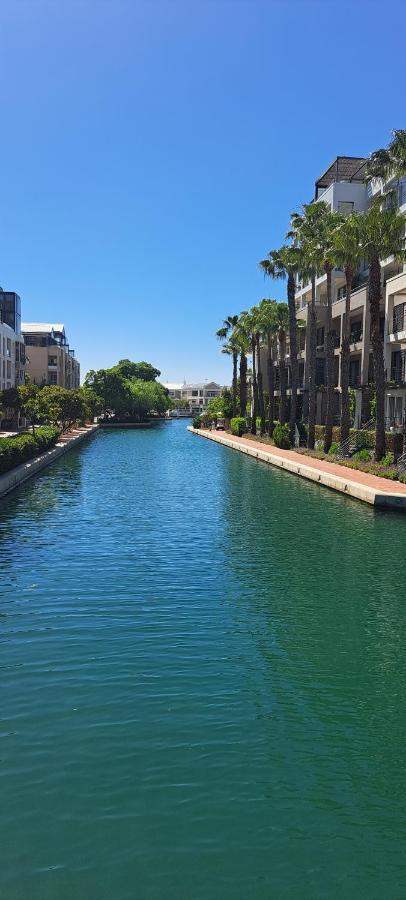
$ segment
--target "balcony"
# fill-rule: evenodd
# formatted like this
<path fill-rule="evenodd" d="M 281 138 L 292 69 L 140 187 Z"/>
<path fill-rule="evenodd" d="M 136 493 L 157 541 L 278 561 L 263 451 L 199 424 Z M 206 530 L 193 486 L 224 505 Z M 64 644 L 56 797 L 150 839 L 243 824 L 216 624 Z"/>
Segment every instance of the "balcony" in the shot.
<path fill-rule="evenodd" d="M 350 334 L 350 344 L 352 345 L 361 342 L 363 338 L 363 333 L 362 329 L 354 329 Z"/>

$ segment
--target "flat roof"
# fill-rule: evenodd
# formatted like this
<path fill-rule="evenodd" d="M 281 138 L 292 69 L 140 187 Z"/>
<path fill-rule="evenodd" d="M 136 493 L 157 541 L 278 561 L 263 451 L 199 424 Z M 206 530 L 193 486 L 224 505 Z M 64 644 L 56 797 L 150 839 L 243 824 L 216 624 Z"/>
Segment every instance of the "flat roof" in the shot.
<path fill-rule="evenodd" d="M 63 323 L 27 323 L 23 322 L 21 328 L 23 333 L 49 333 L 53 332 L 58 333 L 64 333 L 65 329 Z"/>

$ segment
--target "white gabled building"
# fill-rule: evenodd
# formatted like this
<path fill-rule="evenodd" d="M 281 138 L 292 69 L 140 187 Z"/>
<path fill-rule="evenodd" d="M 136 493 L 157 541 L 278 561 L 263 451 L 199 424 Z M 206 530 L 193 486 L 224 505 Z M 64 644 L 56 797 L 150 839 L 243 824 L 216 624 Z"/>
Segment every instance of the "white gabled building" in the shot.
<path fill-rule="evenodd" d="M 179 399 L 189 404 L 190 412 L 193 415 L 204 412 L 207 408 L 208 403 L 212 398 L 220 397 L 223 390 L 223 386 L 213 382 L 195 383 L 191 384 L 185 383 L 164 383 L 164 387 L 168 390 L 169 395 L 174 402 Z M 176 414 L 176 409 L 172 412 Z"/>

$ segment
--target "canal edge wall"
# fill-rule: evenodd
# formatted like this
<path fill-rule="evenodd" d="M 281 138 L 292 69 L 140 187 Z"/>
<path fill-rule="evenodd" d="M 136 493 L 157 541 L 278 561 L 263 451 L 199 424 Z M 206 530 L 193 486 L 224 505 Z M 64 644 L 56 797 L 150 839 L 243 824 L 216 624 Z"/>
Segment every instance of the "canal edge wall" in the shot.
<path fill-rule="evenodd" d="M 310 467 L 304 463 L 278 455 L 277 448 L 270 450 L 259 450 L 257 446 L 250 447 L 235 440 L 231 437 L 218 432 L 214 432 L 198 429 L 188 426 L 187 430 L 196 435 L 213 441 L 238 451 L 296 475 L 307 479 L 361 501 L 380 508 L 397 509 L 406 512 L 406 494 L 402 494 L 395 491 L 386 492 L 359 482 L 324 471 L 320 468 Z"/>
<path fill-rule="evenodd" d="M 7 495 L 13 490 L 61 457 L 68 451 L 75 448 L 96 432 L 99 428 L 99 424 L 95 424 L 76 429 L 71 433 L 65 433 L 58 441 L 55 446 L 48 450 L 44 453 L 16 467 L 0 476 L 0 500 Z"/>

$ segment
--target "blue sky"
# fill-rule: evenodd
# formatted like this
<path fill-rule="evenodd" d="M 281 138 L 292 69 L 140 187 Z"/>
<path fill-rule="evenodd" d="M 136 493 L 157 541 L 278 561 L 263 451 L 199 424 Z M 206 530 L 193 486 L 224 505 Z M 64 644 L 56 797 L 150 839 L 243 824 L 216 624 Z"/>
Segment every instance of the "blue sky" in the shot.
<path fill-rule="evenodd" d="M 119 358 L 146 359 L 161 368 L 163 380 L 229 380 L 229 361 L 221 354 L 214 333 L 225 316 L 251 306 L 263 296 L 284 297 L 284 284 L 265 283 L 255 264 L 267 250 L 282 243 L 290 211 L 311 198 L 315 179 L 338 154 L 364 155 L 387 142 L 391 127 L 404 127 L 404 5 L 361 0 L 357 4 L 331 0 L 140 0 L 1 0 L 0 27 L 2 50 L 0 176 L 1 194 L 0 285 L 21 294 L 26 321 L 63 321 L 83 369 L 113 365 Z"/>

